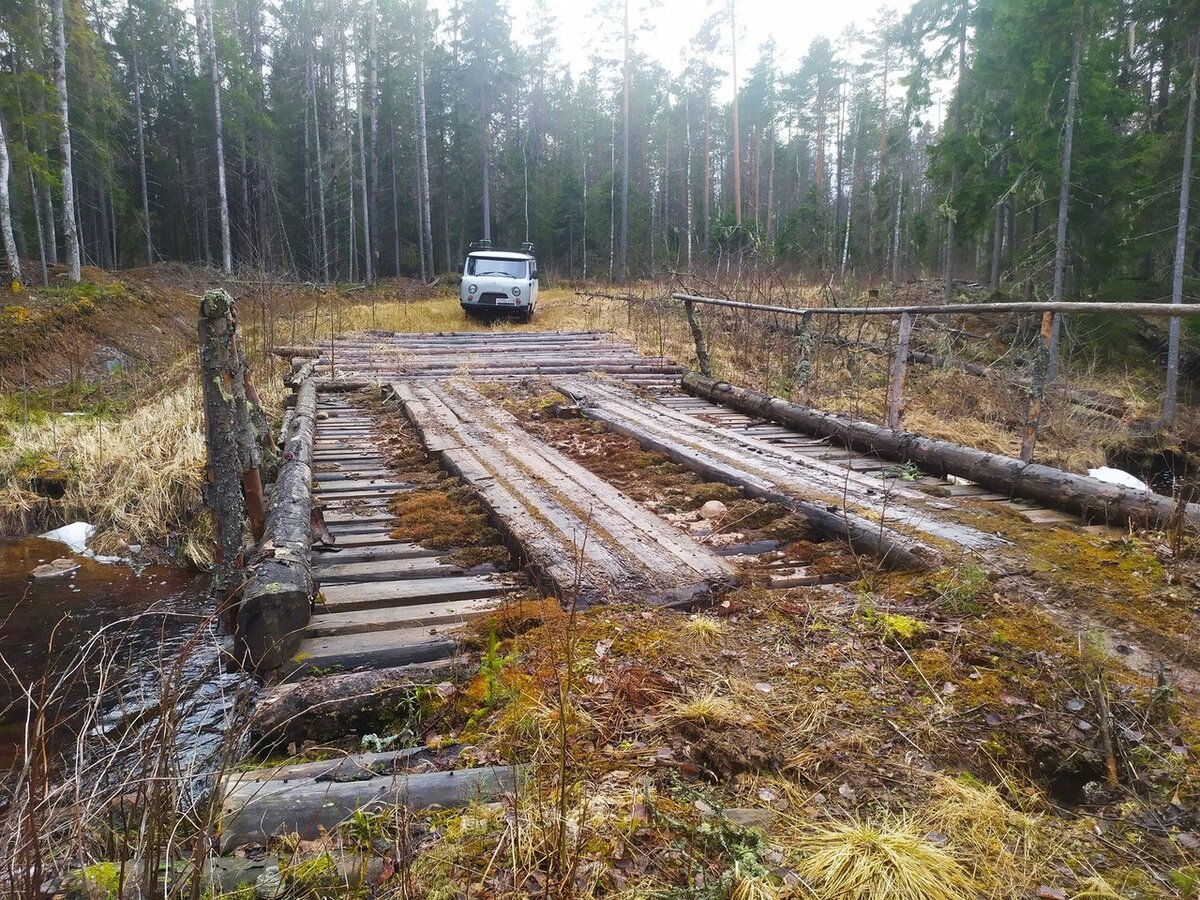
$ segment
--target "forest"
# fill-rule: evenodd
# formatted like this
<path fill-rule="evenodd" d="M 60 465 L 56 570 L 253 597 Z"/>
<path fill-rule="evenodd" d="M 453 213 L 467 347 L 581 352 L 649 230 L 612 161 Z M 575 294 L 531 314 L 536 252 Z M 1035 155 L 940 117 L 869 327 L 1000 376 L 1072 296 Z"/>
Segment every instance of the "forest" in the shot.
<path fill-rule="evenodd" d="M 1131 278 L 1161 286 L 1169 279 L 1191 131 L 1198 9 L 1181 0 L 919 0 L 904 15 L 882 13 L 867 27 L 813 40 L 796 68 L 782 66 L 777 45 L 739 46 L 735 3 L 719 4 L 701 29 L 681 43 L 678 73 L 648 59 L 639 1 L 596 5 L 594 46 L 584 66 L 565 58 L 548 3 L 537 0 L 529 34 L 517 35 L 503 0 L 455 2 L 444 17 L 406 0 L 196 0 L 194 6 L 158 0 L 8 0 L 0 11 L 0 100 L 7 192 L 3 207 L 8 265 L 35 283 L 56 263 L 114 268 L 171 260 L 332 282 L 455 271 L 471 241 L 488 236 L 502 246 L 533 240 L 547 270 L 567 278 L 633 279 L 751 258 L 822 279 L 854 273 L 870 280 L 932 273 L 1052 292 L 1064 135 L 1073 131 L 1067 196 L 1070 237 L 1064 287 L 1067 295 L 1129 298 Z"/>

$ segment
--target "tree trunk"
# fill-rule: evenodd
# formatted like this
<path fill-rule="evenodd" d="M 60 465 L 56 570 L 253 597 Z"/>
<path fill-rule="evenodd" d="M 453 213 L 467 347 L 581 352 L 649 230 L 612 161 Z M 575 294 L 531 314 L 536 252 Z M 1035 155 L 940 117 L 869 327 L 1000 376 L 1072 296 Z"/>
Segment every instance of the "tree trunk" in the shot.
<path fill-rule="evenodd" d="M 1197 82 L 1200 78 L 1200 30 L 1193 39 L 1195 43 L 1192 75 L 1190 80 L 1176 236 L 1171 303 L 1176 304 L 1183 303 L 1183 284 L 1190 197 L 1190 189 L 1197 100 Z M 1173 426 L 1177 413 L 1180 343 L 1180 319 L 1172 318 L 1169 323 L 1168 356 L 1165 394 L 1162 419 L 1165 427 Z"/>
<path fill-rule="evenodd" d="M 31 165 L 27 170 L 32 205 L 34 216 L 39 249 L 39 256 L 42 284 L 48 287 L 49 281 L 46 247 L 45 225 L 37 190 L 37 185 Z M 49 222 L 50 230 L 53 230 L 53 220 Z"/>
<path fill-rule="evenodd" d="M 401 255 L 397 182 L 397 149 L 395 128 L 394 124 L 391 133 L 391 189 L 392 211 L 394 263 L 395 273 L 398 277 L 401 270 Z"/>
<path fill-rule="evenodd" d="M 629 0 L 624 1 L 623 48 L 622 133 L 623 146 L 622 153 L 621 214 L 620 240 L 617 265 L 617 283 L 625 283 L 628 273 L 628 216 L 630 161 L 630 94 L 631 88 L 629 4 Z"/>
<path fill-rule="evenodd" d="M 220 229 L 222 248 L 222 270 L 228 277 L 233 271 L 232 250 L 224 152 L 224 142 L 220 78 L 215 37 L 215 26 L 211 0 L 204 0 L 207 25 L 207 46 L 214 101 L 214 117 Z"/>
<path fill-rule="evenodd" d="M 774 204 L 776 161 L 776 137 L 773 124 L 770 134 L 769 161 L 766 208 L 765 213 L 765 226 L 766 240 L 769 245 L 772 241 L 774 228 Z"/>
<path fill-rule="evenodd" d="M 380 259 L 379 234 L 381 227 L 379 216 L 380 200 L 378 138 L 379 101 L 378 80 L 378 15 L 377 0 L 371 0 L 370 8 L 369 45 L 369 82 L 368 87 L 370 98 L 369 108 L 370 114 L 370 207 L 373 212 L 372 219 L 373 228 L 368 239 L 368 248 L 373 264 L 372 270 L 377 278 Z"/>
<path fill-rule="evenodd" d="M 51 5 L 54 30 L 54 59 L 56 88 L 59 111 L 59 145 L 62 168 L 62 189 L 63 193 L 62 218 L 69 280 L 78 283 L 81 279 L 80 244 L 76 215 L 76 202 L 73 172 L 66 69 L 66 45 L 63 0 L 53 0 Z"/>
<path fill-rule="evenodd" d="M 135 47 L 133 54 L 134 110 L 136 121 L 136 134 L 145 246 L 147 266 L 154 262 L 153 244 L 150 220 L 148 184 L 146 162 L 144 132 L 144 122 L 141 101 L 141 83 L 138 54 Z"/>
<path fill-rule="evenodd" d="M 424 57 L 423 48 L 419 51 L 417 95 L 418 113 L 419 164 L 421 184 L 421 204 L 427 261 L 427 271 L 432 279 L 435 272 L 432 231 L 429 164 L 428 147 Z M 447 265 L 449 269 L 449 259 Z"/>
<path fill-rule="evenodd" d="M 364 124 L 361 67 L 356 59 L 356 69 L 359 92 L 357 107 L 358 133 L 358 145 L 360 169 L 362 216 L 362 222 L 364 241 L 364 280 L 366 284 L 373 284 L 375 279 L 371 220 L 370 189 L 368 182 L 368 162 L 366 152 L 366 141 Z M 368 102 L 373 106 L 375 102 L 373 96 Z"/>
<path fill-rule="evenodd" d="M 989 273 L 989 288 L 992 293 L 998 290 L 1000 279 L 1000 270 L 1004 236 L 1004 215 L 1006 199 L 1002 199 L 996 203 L 993 230 L 993 242 Z"/>
<path fill-rule="evenodd" d="M 690 119 L 690 95 L 685 95 L 685 239 L 686 243 L 685 256 L 686 269 L 690 274 L 692 266 L 693 228 L 694 212 L 694 199 L 692 179 L 692 153 Z"/>
<path fill-rule="evenodd" d="M 733 91 L 732 100 L 732 151 L 734 207 L 735 224 L 740 226 L 742 221 L 741 162 L 740 149 L 740 136 L 738 90 L 736 11 L 736 0 L 730 0 L 729 10 L 730 14 L 732 78 Z"/>
<path fill-rule="evenodd" d="M 1083 24 L 1083 8 L 1081 5 L 1073 39 L 1062 158 L 1062 171 L 1058 213 L 1052 299 L 1056 303 L 1062 300 L 1064 285 L 1067 249 L 1067 235 L 1074 126 L 1079 83 L 1080 58 Z M 1050 336 L 1047 381 L 1052 382 L 1057 379 L 1059 364 L 1059 338 L 1061 327 L 1061 315 L 1055 312 Z"/>
<path fill-rule="evenodd" d="M 482 171 L 482 200 L 483 238 L 490 241 L 491 237 L 490 184 L 489 124 L 489 113 L 486 90 L 486 86 L 482 85 L 480 91 L 480 100 Z"/>
<path fill-rule="evenodd" d="M 11 285 L 14 292 L 19 291 L 22 278 L 20 260 L 13 232 L 9 190 L 9 178 L 11 169 L 7 141 L 3 128 L 3 122 L 0 120 L 0 232 L 2 236 L 9 272 Z"/>
<path fill-rule="evenodd" d="M 316 155 L 317 199 L 319 226 L 320 269 L 322 281 L 327 284 L 330 280 L 328 234 L 326 214 L 325 186 L 319 110 L 316 93 L 316 82 L 313 62 L 310 50 L 307 60 L 307 74 L 308 88 L 312 105 L 314 146 Z"/>
<path fill-rule="evenodd" d="M 955 262 L 957 237 L 956 232 L 956 214 L 952 211 L 947 217 L 947 223 L 944 274 L 944 300 L 948 303 L 953 302 L 955 293 L 954 288 Z M 958 60 L 958 74 L 955 98 L 955 108 L 954 119 L 956 136 L 962 133 L 963 92 L 965 81 L 967 22 L 965 10 L 959 13 L 963 18 L 959 41 Z M 950 200 L 954 201 L 958 193 L 959 181 L 959 168 L 956 154 L 952 167 L 950 194 Z"/>

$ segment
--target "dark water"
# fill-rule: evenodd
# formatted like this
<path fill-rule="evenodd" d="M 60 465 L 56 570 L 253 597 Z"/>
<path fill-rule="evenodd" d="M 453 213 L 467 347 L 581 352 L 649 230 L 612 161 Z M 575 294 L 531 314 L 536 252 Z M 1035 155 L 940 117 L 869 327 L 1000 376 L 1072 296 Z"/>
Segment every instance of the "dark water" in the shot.
<path fill-rule="evenodd" d="M 0 542 L 0 768 L 6 768 L 19 755 L 30 705 L 25 692 L 30 690 L 56 726 L 55 743 L 66 750 L 82 730 L 96 747 L 126 743 L 130 729 L 152 726 L 164 684 L 172 684 L 173 707 L 181 723 L 177 739 L 188 756 L 202 755 L 219 743 L 237 691 L 245 683 L 240 675 L 229 671 L 220 652 L 221 639 L 214 624 L 204 576 L 181 569 L 153 566 L 138 570 L 126 565 L 80 560 L 81 568 L 68 576 L 34 581 L 29 575 L 37 565 L 73 555 L 65 545 L 40 539 Z"/>

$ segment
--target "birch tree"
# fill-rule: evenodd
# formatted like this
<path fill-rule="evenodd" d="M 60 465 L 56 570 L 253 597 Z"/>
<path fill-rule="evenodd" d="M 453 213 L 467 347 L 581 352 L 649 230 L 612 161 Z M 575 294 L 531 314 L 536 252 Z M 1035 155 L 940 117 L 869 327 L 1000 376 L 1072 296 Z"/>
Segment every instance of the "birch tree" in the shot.
<path fill-rule="evenodd" d="M 431 204 L 426 102 L 425 91 L 425 76 L 424 53 L 423 49 L 419 52 L 418 65 L 418 82 L 417 86 L 419 158 L 418 162 L 420 174 L 420 201 L 422 224 L 427 257 L 426 266 L 431 278 L 435 272 L 435 264 L 433 250 Z"/>
<path fill-rule="evenodd" d="M 2 120 L 0 120 L 0 235 L 2 235 L 12 289 L 14 293 L 20 290 L 22 278 L 20 261 L 13 231 L 9 189 L 10 157 Z"/>
<path fill-rule="evenodd" d="M 62 170 L 62 221 L 69 281 L 76 282 L 81 281 L 81 261 L 79 236 L 77 226 L 75 188 L 74 183 L 66 65 L 67 59 L 63 0 L 51 0 L 54 37 L 54 65 L 59 121 L 59 146 Z"/>
<path fill-rule="evenodd" d="M 1083 38 L 1083 8 L 1081 4 L 1072 38 L 1072 47 L 1064 130 L 1058 214 L 1056 230 L 1052 299 L 1055 303 L 1062 301 L 1065 279 L 1070 190 L 1077 98 L 1078 98 L 1081 45 Z M 1052 383 L 1057 377 L 1059 365 L 1059 344 L 1061 328 L 1061 313 L 1054 313 L 1049 348 L 1049 355 L 1046 379 Z"/>
<path fill-rule="evenodd" d="M 1178 304 L 1183 303 L 1183 286 L 1189 211 L 1198 81 L 1200 77 L 1200 30 L 1193 38 L 1193 64 L 1189 87 L 1175 245 L 1171 303 Z M 1168 356 L 1165 394 L 1162 417 L 1164 426 L 1173 427 L 1177 414 L 1177 403 L 1180 345 L 1180 319 L 1172 318 L 1169 323 Z"/>
<path fill-rule="evenodd" d="M 214 108 L 214 122 L 220 231 L 222 251 L 222 272 L 228 276 L 233 274 L 232 248 L 230 234 L 230 223 L 224 151 L 224 135 L 221 100 L 221 84 L 215 36 L 215 25 L 211 0 L 204 0 L 206 28 L 207 52 L 212 84 Z M 61 0 L 54 1 L 61 4 Z"/>
<path fill-rule="evenodd" d="M 622 165 L 621 188 L 621 225 L 617 269 L 617 283 L 625 283 L 628 273 L 628 222 L 630 159 L 630 103 L 631 81 L 629 0 L 624 0 L 623 37 L 622 94 Z"/>

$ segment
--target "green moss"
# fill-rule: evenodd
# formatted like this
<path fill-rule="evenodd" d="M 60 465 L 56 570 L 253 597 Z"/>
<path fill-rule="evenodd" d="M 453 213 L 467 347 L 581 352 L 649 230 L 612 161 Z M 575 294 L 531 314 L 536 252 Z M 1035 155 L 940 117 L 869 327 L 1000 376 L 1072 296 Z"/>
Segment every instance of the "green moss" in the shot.
<path fill-rule="evenodd" d="M 864 611 L 863 616 L 864 620 L 880 627 L 885 637 L 891 639 L 905 647 L 914 646 L 927 636 L 930 630 L 925 624 L 912 617 L 900 614 L 880 612 L 876 610 L 869 609 Z"/>
<path fill-rule="evenodd" d="M 346 887 L 341 881 L 336 863 L 329 853 L 322 854 L 281 867 L 281 873 L 295 898 L 322 898 L 334 896 L 336 891 L 340 896 Z"/>
<path fill-rule="evenodd" d="M 951 611 L 958 613 L 973 613 L 978 611 L 978 602 L 989 588 L 988 575 L 982 567 L 973 562 L 959 567 L 939 569 L 930 579 L 929 586 L 938 602 Z"/>
<path fill-rule="evenodd" d="M 111 861 L 101 861 L 88 866 L 71 878 L 72 890 L 94 900 L 109 900 L 118 896 L 121 885 L 121 868 L 118 863 Z"/>

